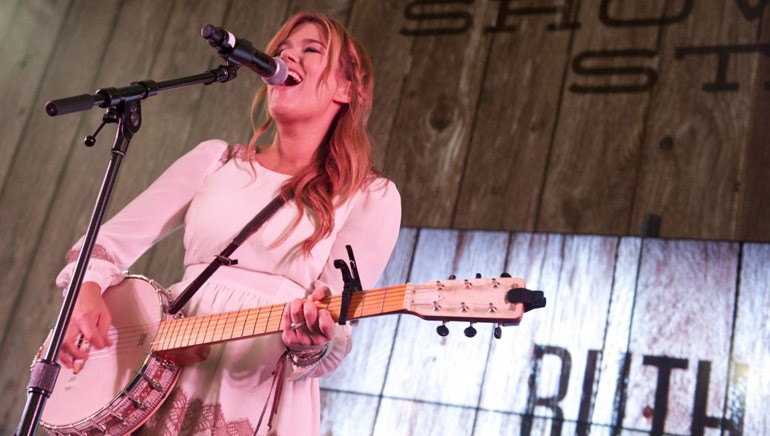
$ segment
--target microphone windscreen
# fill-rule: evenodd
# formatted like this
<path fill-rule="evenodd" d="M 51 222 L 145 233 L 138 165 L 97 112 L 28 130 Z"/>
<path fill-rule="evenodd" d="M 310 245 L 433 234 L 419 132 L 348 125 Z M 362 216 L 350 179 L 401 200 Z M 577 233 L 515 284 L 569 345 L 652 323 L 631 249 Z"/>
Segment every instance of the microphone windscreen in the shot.
<path fill-rule="evenodd" d="M 277 57 L 273 58 L 276 65 L 276 70 L 272 75 L 268 76 L 263 76 L 262 79 L 266 84 L 271 85 L 279 85 L 283 84 L 286 80 L 288 76 L 288 70 L 287 66 L 283 60 Z"/>

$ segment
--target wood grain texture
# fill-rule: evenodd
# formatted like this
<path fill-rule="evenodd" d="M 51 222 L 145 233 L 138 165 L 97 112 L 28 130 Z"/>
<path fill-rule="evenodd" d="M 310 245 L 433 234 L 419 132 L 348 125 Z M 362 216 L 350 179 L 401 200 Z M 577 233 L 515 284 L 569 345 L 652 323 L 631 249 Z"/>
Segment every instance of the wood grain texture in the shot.
<path fill-rule="evenodd" d="M 0 38 L 4 41 L 7 39 L 8 35 L 12 28 L 11 23 L 12 23 L 19 6 L 22 2 L 22 0 L 0 0 L 0 30 Z"/>
<path fill-rule="evenodd" d="M 655 421 L 649 410 L 664 407 L 656 402 L 656 381 L 661 373 L 654 363 L 644 364 L 645 357 L 650 358 L 678 359 L 685 362 L 686 368 L 673 367 L 670 372 L 664 432 L 679 434 L 689 433 L 699 361 L 709 361 L 711 365 L 707 403 L 708 415 L 719 415 L 724 406 L 737 279 L 738 245 L 733 243 L 715 242 L 675 241 L 647 239 L 643 249 L 628 352 L 632 355 L 623 427 L 640 430 L 655 429 Z"/>
<path fill-rule="evenodd" d="M 16 156 L 8 174 L 8 181 L 0 195 L 0 203 L 6 207 L 0 208 L 0 246 L 5 247 L 0 256 L 0 263 L 6 268 L 0 279 L 0 288 L 5 298 L 0 300 L 0 325 L 6 326 L 12 316 L 20 289 L 39 247 L 41 230 L 50 211 L 50 202 L 56 190 L 62 168 L 68 157 L 69 145 L 80 117 L 75 115 L 69 120 L 55 120 L 47 116 L 41 105 L 30 115 L 30 128 L 19 143 Z M 48 72 L 39 93 L 46 95 L 75 93 L 92 86 L 94 74 L 101 62 L 101 54 L 111 31 L 110 26 L 114 19 L 114 8 L 103 5 L 92 7 L 83 1 L 74 4 L 70 12 L 70 19 L 65 22 L 57 48 L 47 67 Z M 73 81 L 61 84 L 59 78 L 73 74 Z M 81 59 L 78 65 L 72 65 L 71 58 Z"/>
<path fill-rule="evenodd" d="M 327 389 L 366 393 L 372 395 L 378 395 L 382 393 L 393 343 L 400 316 L 383 316 L 372 318 L 362 319 L 353 330 L 353 348 L 340 367 L 331 375 L 320 380 L 320 386 Z M 377 287 L 382 287 L 406 283 L 415 248 L 418 229 L 401 228 L 398 240 L 387 267 L 378 283 Z"/>
<path fill-rule="evenodd" d="M 468 325 L 464 323 L 449 323 L 450 335 L 443 338 L 436 334 L 437 322 L 427 322 L 413 316 L 401 316 L 385 383 L 383 395 L 416 400 L 474 407 L 477 405 L 485 363 L 489 352 L 489 339 L 492 335 L 492 324 L 476 324 L 477 336 L 472 338 L 464 337 L 463 331 Z M 498 232 L 463 232 L 440 230 L 422 230 L 418 240 L 409 282 L 417 284 L 444 279 L 453 273 L 459 278 L 473 278 L 477 272 L 487 277 L 496 276 L 503 270 L 509 234 Z"/>
<path fill-rule="evenodd" d="M 372 436 L 390 436 L 394 435 L 411 436 L 454 436 L 471 435 L 473 427 L 474 409 L 438 404 L 425 403 L 398 399 L 384 398 L 380 405 Z"/>
<path fill-rule="evenodd" d="M 348 436 L 361 435 L 368 435 L 372 433 L 380 399 L 375 396 L 321 390 L 321 414 L 322 418 L 320 430 L 320 435 Z"/>
<path fill-rule="evenodd" d="M 348 21 L 352 0 L 291 0 L 290 15 L 300 12 L 307 11 L 323 13 L 335 19 L 345 25 Z"/>
<path fill-rule="evenodd" d="M 770 244 L 744 244 L 742 251 L 742 260 L 733 344 L 729 402 L 733 404 L 740 404 L 742 395 L 745 399 L 745 409 L 743 434 L 770 434 L 770 416 L 767 412 L 767 406 L 770 399 L 770 327 L 767 314 L 770 307 Z M 737 410 L 728 406 L 727 413 L 735 418 Z M 746 378 L 742 385 L 736 378 L 736 372 Z M 739 365 L 747 367 L 741 369 Z"/>
<path fill-rule="evenodd" d="M 480 404 L 483 409 L 506 411 L 529 415 L 552 416 L 549 408 L 532 407 L 532 402 L 526 400 L 533 395 L 539 398 L 559 397 L 564 418 L 574 420 L 578 418 L 581 390 L 589 350 L 602 350 L 604 344 L 617 245 L 617 237 L 575 237 L 553 238 L 537 235 L 530 239 L 517 237 L 511 248 L 510 259 L 526 259 L 528 253 L 537 254 L 531 261 L 511 267 L 514 271 L 531 265 L 541 270 L 532 275 L 546 280 L 539 284 L 529 280 L 528 289 L 543 289 L 548 300 L 547 309 L 527 313 L 519 328 L 508 330 L 500 341 L 493 341 Z M 550 349 L 537 361 L 535 346 L 545 346 Z M 542 365 L 541 374 L 532 374 L 537 365 Z M 558 258 L 559 262 L 549 261 L 548 257 Z M 555 268 L 547 271 L 542 267 Z"/>
<path fill-rule="evenodd" d="M 751 241 L 770 241 L 770 204 L 767 200 L 770 196 L 770 177 L 767 177 L 767 170 L 770 166 L 770 130 L 770 125 L 767 121 L 770 114 L 770 99 L 767 95 L 770 91 L 770 56 L 757 55 L 757 71 L 754 80 L 758 83 L 753 84 L 752 106 L 749 111 L 750 125 L 750 130 L 740 173 L 740 197 L 737 214 L 734 238 L 738 240 Z M 770 20 L 764 18 L 758 42 L 766 44 L 770 42 Z"/>
<path fill-rule="evenodd" d="M 620 238 L 615 264 L 612 288 L 612 294 L 607 319 L 606 335 L 598 365 L 599 375 L 587 417 L 592 423 L 592 430 L 596 424 L 611 426 L 615 423 L 617 412 L 616 400 L 618 393 L 618 380 L 624 367 L 625 356 L 628 351 L 633 316 L 634 300 L 637 289 L 638 271 L 642 242 L 641 238 Z"/>
<path fill-rule="evenodd" d="M 612 92 L 592 93 L 574 92 L 573 87 L 638 85 L 644 82 L 645 77 L 616 75 L 608 76 L 588 76 L 576 74 L 574 64 L 568 72 L 561 104 L 535 228 L 539 232 L 553 232 L 607 234 L 627 234 L 639 163 L 641 143 L 649 101 L 649 92 Z M 574 62 L 576 57 L 587 52 L 635 49 L 653 51 L 657 48 L 657 27 L 618 28 L 605 26 L 599 20 L 600 0 L 588 0 L 580 4 L 579 20 L 582 26 L 580 31 L 575 33 L 571 54 Z M 610 13 L 615 17 L 638 17 L 661 16 L 664 1 L 644 2 L 616 1 L 610 4 Z M 621 62 L 647 68 L 655 68 L 656 59 L 643 56 L 611 59 L 602 59 L 586 62 L 592 67 L 612 67 Z"/>
<path fill-rule="evenodd" d="M 458 206 L 453 217 L 452 228 L 530 231 L 534 229 L 537 209 L 559 104 L 565 71 L 569 64 L 569 42 L 575 30 L 567 29 L 554 30 L 548 27 L 558 25 L 559 14 L 507 17 L 506 24 L 517 26 L 516 30 L 491 34 L 492 41 L 482 85 L 467 162 L 464 168 Z M 485 24 L 489 27 L 499 27 L 493 22 Z"/>
<path fill-rule="evenodd" d="M 660 64 L 661 78 L 654 91 L 644 138 L 644 160 L 636 193 L 631 230 L 640 229 L 645 215 L 651 213 L 662 216 L 661 237 L 715 239 L 732 239 L 735 235 L 734 228 L 739 199 L 741 159 L 746 153 L 751 117 L 747 114 L 756 93 L 767 99 L 767 92 L 755 78 L 759 53 L 730 55 L 726 79 L 739 85 L 735 91 L 707 92 L 702 86 L 715 80 L 717 63 L 716 55 L 676 54 L 688 47 L 754 43 L 757 31 L 756 23 L 747 22 L 735 2 L 723 2 L 716 6 L 695 1 L 692 13 L 685 21 L 663 29 Z"/>
<path fill-rule="evenodd" d="M 9 15 L 2 17 L 6 24 L 0 27 L 2 33 L 7 35 L 0 44 L 0 83 L 0 100 L 13 103 L 3 106 L 0 119 L 0 190 L 4 187 L 7 179 L 11 178 L 11 165 L 17 165 L 15 155 L 29 118 L 32 113 L 42 112 L 42 92 L 52 90 L 48 88 L 39 89 L 44 78 L 61 28 L 72 2 L 52 2 L 44 0 L 31 0 L 15 4 L 9 1 L 3 2 L 3 11 Z"/>
<path fill-rule="evenodd" d="M 393 124 L 395 119 L 405 75 L 409 73 L 409 69 L 411 62 L 413 38 L 399 33 L 407 25 L 403 13 L 408 0 L 384 0 L 372 2 L 359 0 L 354 2 L 348 27 L 351 32 L 365 47 L 371 58 L 374 71 L 375 85 L 373 109 L 369 124 L 369 131 L 373 140 L 373 159 L 377 168 L 384 169 L 385 157 L 391 142 Z"/>
<path fill-rule="evenodd" d="M 556 434 L 577 434 L 577 425 L 573 422 L 564 422 L 558 424 L 559 430 L 553 428 L 557 426 L 552 420 L 540 417 L 533 418 L 506 413 L 486 411 L 479 411 L 472 436 L 503 435 L 512 435 L 521 434 L 546 436 Z M 600 428 L 592 429 L 590 434 L 594 436 L 609 436 L 609 433 L 603 433 Z M 530 425 L 528 432 L 523 432 L 521 428 L 525 425 Z M 525 424 L 528 420 L 532 424 Z"/>
<path fill-rule="evenodd" d="M 449 226 L 459 189 L 459 182 L 467 151 L 485 62 L 489 47 L 489 35 L 484 33 L 482 23 L 491 11 L 494 1 L 482 0 L 467 6 L 468 13 L 474 17 L 479 17 L 465 33 L 435 36 L 421 36 L 415 40 L 409 74 L 404 85 L 384 169 L 400 188 L 404 206 L 402 223 L 409 227 L 419 222 L 421 226 L 444 227 Z"/>

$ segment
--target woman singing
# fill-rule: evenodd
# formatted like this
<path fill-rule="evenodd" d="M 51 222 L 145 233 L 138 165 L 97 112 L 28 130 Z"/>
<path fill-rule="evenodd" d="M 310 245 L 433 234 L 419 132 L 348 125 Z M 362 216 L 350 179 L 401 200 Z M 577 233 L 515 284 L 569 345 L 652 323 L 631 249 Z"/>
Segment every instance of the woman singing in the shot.
<path fill-rule="evenodd" d="M 88 352 L 78 346 L 80 336 L 97 349 L 109 346 L 110 311 L 101 296 L 104 291 L 124 279 L 123 272 L 151 246 L 179 227 L 184 227 L 184 277 L 169 289 L 176 296 L 228 245 L 245 224 L 277 195 L 294 196 L 234 253 L 238 265 L 223 266 L 199 289 L 185 309 L 186 315 L 202 315 L 287 302 L 281 334 L 218 344 L 196 354 L 198 362 L 184 366 L 177 387 L 138 432 L 153 435 L 199 434 L 234 435 L 268 434 L 306 436 L 319 434 L 320 416 L 318 377 L 332 373 L 351 350 L 351 327 L 336 324 L 327 310 L 319 310 L 311 301 L 342 292 L 342 278 L 332 261 L 347 258 L 345 245 L 353 245 L 364 289 L 372 288 L 383 270 L 397 238 L 400 224 L 400 198 L 395 186 L 373 168 L 366 124 L 372 107 L 373 73 L 368 54 L 339 23 L 323 15 L 300 13 L 285 23 L 268 45 L 267 52 L 286 61 L 290 77 L 282 85 L 262 87 L 256 95 L 252 112 L 262 103 L 266 113 L 248 145 L 230 145 L 220 140 L 204 141 L 172 165 L 153 184 L 101 228 L 60 355 L 61 363 L 70 368 L 88 364 Z M 56 283 L 63 287 L 69 282 L 75 265 L 71 262 L 60 274 Z M 283 383 L 270 393 L 275 370 L 283 366 Z M 257 141 L 274 125 L 273 139 Z M 67 258 L 73 262 L 81 243 L 77 243 Z M 267 407 L 268 416 L 257 429 L 263 407 Z"/>

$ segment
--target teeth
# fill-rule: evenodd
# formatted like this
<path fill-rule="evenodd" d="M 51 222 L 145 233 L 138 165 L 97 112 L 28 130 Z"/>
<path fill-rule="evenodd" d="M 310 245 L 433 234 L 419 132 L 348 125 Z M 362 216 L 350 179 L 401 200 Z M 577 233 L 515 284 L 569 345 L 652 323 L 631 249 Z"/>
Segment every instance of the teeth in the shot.
<path fill-rule="evenodd" d="M 290 70 L 288 73 L 288 76 L 296 83 L 294 84 L 298 84 L 302 82 L 302 78 L 295 72 Z"/>

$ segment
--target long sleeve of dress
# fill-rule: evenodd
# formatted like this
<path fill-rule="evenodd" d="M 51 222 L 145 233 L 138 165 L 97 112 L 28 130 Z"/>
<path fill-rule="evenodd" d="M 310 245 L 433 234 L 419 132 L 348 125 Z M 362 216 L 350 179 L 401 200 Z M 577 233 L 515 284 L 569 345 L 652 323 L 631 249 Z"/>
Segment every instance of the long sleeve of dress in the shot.
<path fill-rule="evenodd" d="M 154 244 L 178 228 L 183 224 L 185 212 L 191 200 L 209 174 L 221 165 L 220 158 L 228 147 L 224 141 L 212 140 L 202 143 L 176 161 L 147 189 L 101 227 L 84 279 L 98 284 L 103 291 L 124 279 L 122 272 L 130 266 L 146 251 Z M 57 285 L 62 288 L 67 286 L 72 277 L 77 256 L 83 241 L 82 237 L 67 255 L 67 266 L 61 271 L 56 280 Z"/>
<path fill-rule="evenodd" d="M 336 293 L 342 292 L 343 283 L 339 270 L 334 267 L 333 263 L 335 259 L 349 260 L 346 245 L 352 245 L 361 279 L 362 286 L 366 290 L 373 288 L 384 270 L 397 239 L 400 227 L 401 213 L 400 196 L 394 184 L 380 180 L 362 194 L 345 223 L 338 233 L 331 250 L 329 258 L 315 287 L 327 285 Z M 319 377 L 327 375 L 336 369 L 351 349 L 351 327 L 336 325 L 336 337 L 332 342 L 331 349 L 325 358 L 315 365 L 304 368 L 294 367 L 293 378 L 300 376 Z"/>

